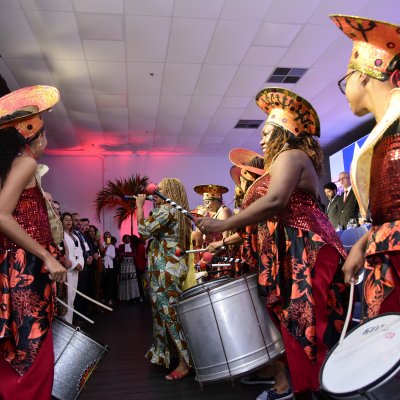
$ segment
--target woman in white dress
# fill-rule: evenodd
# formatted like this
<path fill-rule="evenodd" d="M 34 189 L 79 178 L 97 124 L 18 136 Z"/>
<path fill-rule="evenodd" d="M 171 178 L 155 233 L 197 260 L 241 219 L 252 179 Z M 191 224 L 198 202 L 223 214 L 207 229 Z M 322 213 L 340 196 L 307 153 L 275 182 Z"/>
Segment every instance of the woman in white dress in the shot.
<path fill-rule="evenodd" d="M 64 234 L 65 256 L 69 259 L 71 266 L 67 270 L 67 282 L 76 289 L 77 289 L 79 272 L 83 270 L 84 260 L 82 248 L 81 248 L 78 237 L 73 232 L 72 214 L 68 213 L 62 213 L 61 220 L 63 224 Z M 65 316 L 66 321 L 72 324 L 73 318 L 73 314 L 74 302 L 76 294 L 69 286 L 68 288 L 68 310 Z"/>

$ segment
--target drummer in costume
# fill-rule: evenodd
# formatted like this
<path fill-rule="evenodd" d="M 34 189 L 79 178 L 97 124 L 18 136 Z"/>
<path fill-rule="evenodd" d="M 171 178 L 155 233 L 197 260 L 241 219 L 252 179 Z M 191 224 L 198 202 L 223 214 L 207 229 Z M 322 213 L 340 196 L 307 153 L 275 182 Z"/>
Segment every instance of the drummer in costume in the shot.
<path fill-rule="evenodd" d="M 322 171 L 322 153 L 316 137 L 320 134 L 319 118 L 313 107 L 304 99 L 289 90 L 280 88 L 268 88 L 261 91 L 256 98 L 257 105 L 268 114 L 262 133 L 261 145 L 265 156 L 265 174 L 254 182 L 247 192 L 240 213 L 224 221 L 216 221 L 207 217 L 197 221 L 197 225 L 204 231 L 222 231 L 247 227 L 244 237 L 250 233 L 256 238 L 261 261 L 259 267 L 259 283 L 265 294 L 268 309 L 279 325 L 283 338 L 293 390 L 296 394 L 296 399 L 311 399 L 311 392 L 319 389 L 319 371 L 329 349 L 338 340 L 344 321 L 347 302 L 347 291 L 344 284 L 341 263 L 346 254 L 333 227 L 318 205 L 317 197 L 318 179 Z M 267 399 L 287 399 L 292 397 L 290 389 L 276 386 L 265 393 Z"/>
<path fill-rule="evenodd" d="M 237 213 L 241 207 L 245 193 L 251 185 L 256 179 L 264 174 L 264 161 L 262 156 L 251 150 L 240 148 L 236 148 L 230 151 L 229 156 L 230 161 L 234 164 L 230 170 L 230 174 L 235 184 L 235 207 L 238 207 Z M 244 251 L 247 254 L 249 246 L 244 247 L 242 236 L 236 232 L 222 240 L 213 242 L 208 245 L 207 250 L 213 253 L 217 253 L 218 249 L 225 245 L 231 257 L 236 258 L 242 258 L 243 262 L 238 266 L 234 266 L 239 268 L 237 272 L 241 274 L 245 272 L 258 270 L 258 256 L 257 252 L 248 264 Z"/>
<path fill-rule="evenodd" d="M 0 286 L 0 398 L 4 400 L 50 399 L 51 395 L 54 371 L 54 358 L 51 326 L 54 312 L 54 303 L 55 297 L 53 280 L 64 283 L 66 276 L 66 270 L 53 256 L 56 252 L 56 246 L 52 244 L 52 236 L 44 197 L 36 177 L 37 159 L 41 156 L 47 144 L 42 113 L 55 105 L 60 100 L 57 88 L 45 86 L 35 86 L 20 89 L 0 98 Z"/>
<path fill-rule="evenodd" d="M 366 217 L 368 205 L 373 223 L 371 230 L 354 245 L 344 266 L 346 282 L 350 282 L 364 268 L 363 317 L 372 317 L 387 312 L 400 312 L 400 160 L 399 156 L 400 138 L 400 26 L 378 21 L 357 17 L 338 15 L 332 15 L 331 19 L 354 43 L 346 76 L 338 83 L 342 83 L 341 90 L 346 96 L 354 115 L 361 116 L 371 112 L 375 117 L 377 124 L 354 159 L 351 166 L 351 176 L 352 188 L 359 203 L 362 216 Z"/>
<path fill-rule="evenodd" d="M 209 184 L 207 185 L 199 185 L 194 187 L 194 191 L 199 194 L 203 196 L 203 205 L 207 212 L 210 217 L 217 220 L 224 220 L 228 218 L 232 215 L 232 211 L 228 207 L 223 204 L 223 200 L 222 196 L 230 190 L 224 186 L 213 184 Z M 211 232 L 204 235 L 203 238 L 204 240 L 202 244 L 203 247 L 207 247 L 210 243 L 215 241 L 222 240 L 228 236 L 229 236 L 229 232 L 224 232 L 220 233 Z M 212 276 L 213 279 L 221 276 L 220 273 Z"/>

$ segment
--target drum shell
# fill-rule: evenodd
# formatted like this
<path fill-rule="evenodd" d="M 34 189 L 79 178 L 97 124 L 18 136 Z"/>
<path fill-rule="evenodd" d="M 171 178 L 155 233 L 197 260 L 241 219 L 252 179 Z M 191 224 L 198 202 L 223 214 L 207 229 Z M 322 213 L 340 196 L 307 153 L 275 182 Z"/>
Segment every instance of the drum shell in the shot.
<path fill-rule="evenodd" d="M 204 285 L 204 291 L 188 298 L 178 300 L 175 305 L 179 319 L 183 327 L 199 381 L 208 382 L 238 376 L 264 365 L 284 352 L 284 348 L 280 334 L 268 315 L 264 298 L 260 297 L 258 292 L 257 275 L 253 274 L 236 280 L 230 279 L 217 285 L 215 280 Z"/>
<path fill-rule="evenodd" d="M 399 392 L 400 384 L 400 356 L 398 356 L 398 361 L 392 367 L 387 369 L 379 378 L 371 378 L 370 382 L 359 386 L 356 390 L 342 391 L 342 387 L 339 382 L 340 389 L 335 393 L 328 383 L 328 373 L 333 372 L 330 363 L 333 355 L 337 356 L 340 344 L 338 343 L 328 354 L 324 363 L 321 368 L 320 377 L 321 387 L 329 396 L 329 398 L 341 400 L 359 399 L 380 400 L 396 399 L 400 398 Z M 348 375 L 348 379 L 353 379 L 354 371 L 357 370 L 357 374 L 363 374 L 368 373 L 368 369 L 376 367 L 383 362 L 385 362 L 386 357 L 384 353 L 377 356 L 373 363 L 369 362 L 363 357 L 363 353 L 374 353 L 381 348 L 378 338 L 364 346 L 361 332 L 368 329 L 368 324 L 384 327 L 384 322 L 383 318 L 390 317 L 397 317 L 396 328 L 396 335 L 400 335 L 400 313 L 387 313 L 367 320 L 362 324 L 352 329 L 346 336 L 344 342 L 349 339 L 352 334 L 356 341 L 362 345 L 361 351 L 356 348 L 356 352 L 350 360 L 344 360 L 342 365 L 345 371 Z M 353 363 L 357 363 L 355 368 Z"/>
<path fill-rule="evenodd" d="M 52 392 L 52 398 L 60 400 L 72 400 L 76 399 L 86 383 L 91 374 L 108 350 L 107 346 L 102 345 L 75 327 L 56 318 L 53 321 L 53 338 L 55 362 L 54 371 L 54 380 Z"/>

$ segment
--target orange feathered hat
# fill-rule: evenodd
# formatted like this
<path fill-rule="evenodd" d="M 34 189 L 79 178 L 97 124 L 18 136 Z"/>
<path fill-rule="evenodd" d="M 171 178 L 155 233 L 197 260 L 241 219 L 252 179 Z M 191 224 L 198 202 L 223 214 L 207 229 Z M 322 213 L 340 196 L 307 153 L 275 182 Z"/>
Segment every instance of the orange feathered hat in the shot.
<path fill-rule="evenodd" d="M 283 128 L 289 131 L 296 136 L 301 132 L 305 132 L 318 137 L 320 136 L 320 124 L 318 115 L 312 105 L 305 99 L 288 89 L 275 87 L 262 89 L 256 96 L 256 103 L 268 116 L 266 122 Z"/>
<path fill-rule="evenodd" d="M 354 69 L 379 80 L 386 80 L 395 69 L 399 68 L 400 58 L 400 26 L 381 21 L 374 20 L 360 17 L 335 14 L 331 14 L 330 18 L 338 27 L 341 31 L 353 41 L 353 47 L 348 69 Z"/>
<path fill-rule="evenodd" d="M 54 87 L 49 86 L 37 85 L 16 90 L 0 98 L 0 128 L 4 128 L 12 126 L 16 128 L 27 140 L 35 136 L 43 126 L 41 113 L 53 107 L 60 100 L 60 92 Z"/>

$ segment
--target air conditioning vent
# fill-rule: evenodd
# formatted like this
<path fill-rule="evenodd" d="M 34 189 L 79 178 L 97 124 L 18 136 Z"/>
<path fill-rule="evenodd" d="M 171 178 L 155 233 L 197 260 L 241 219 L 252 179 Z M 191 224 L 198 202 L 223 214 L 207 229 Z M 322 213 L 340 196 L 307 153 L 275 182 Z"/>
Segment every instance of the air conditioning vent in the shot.
<path fill-rule="evenodd" d="M 293 84 L 297 83 L 302 76 L 306 73 L 308 69 L 298 68 L 289 68 L 277 67 L 270 76 L 265 83 L 280 83 Z"/>
<path fill-rule="evenodd" d="M 261 124 L 265 120 L 239 120 L 235 127 L 233 128 L 248 129 L 257 129 Z"/>

